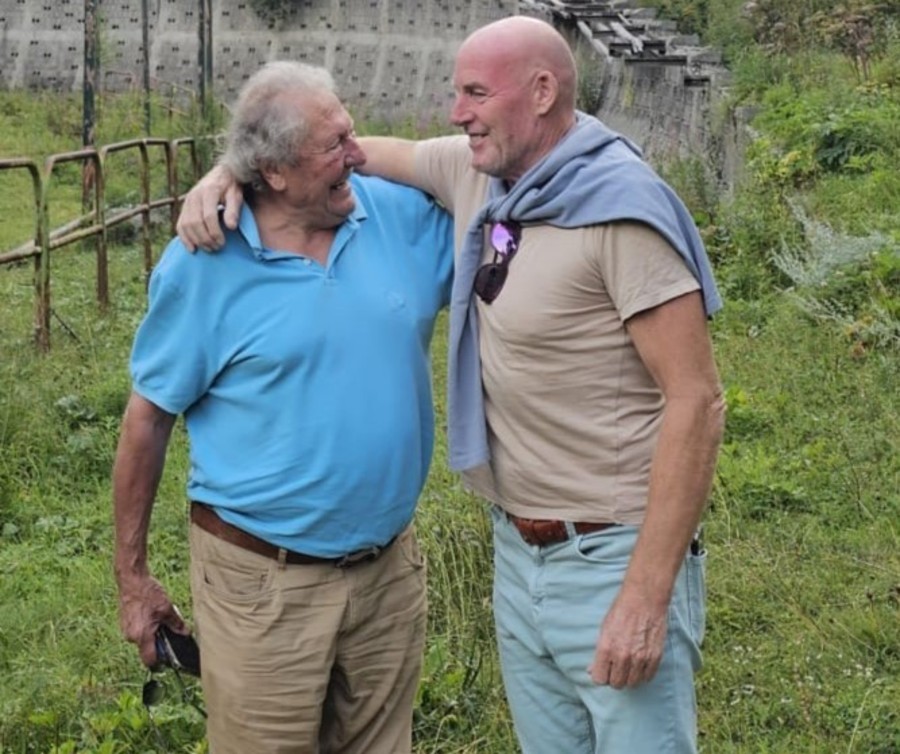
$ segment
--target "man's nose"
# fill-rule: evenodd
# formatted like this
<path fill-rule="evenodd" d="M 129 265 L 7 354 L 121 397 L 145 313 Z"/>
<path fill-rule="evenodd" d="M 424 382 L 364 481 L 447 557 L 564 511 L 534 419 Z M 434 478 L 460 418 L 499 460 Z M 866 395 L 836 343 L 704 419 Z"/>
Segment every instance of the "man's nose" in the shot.
<path fill-rule="evenodd" d="M 345 154 L 345 165 L 352 167 L 357 167 L 363 165 L 367 160 L 367 156 L 355 138 L 351 138 L 348 142 Z"/>
<path fill-rule="evenodd" d="M 470 118 L 470 114 L 465 104 L 464 100 L 460 96 L 456 96 L 451 110 L 450 117 L 451 122 L 453 125 L 460 126 L 466 123 Z"/>

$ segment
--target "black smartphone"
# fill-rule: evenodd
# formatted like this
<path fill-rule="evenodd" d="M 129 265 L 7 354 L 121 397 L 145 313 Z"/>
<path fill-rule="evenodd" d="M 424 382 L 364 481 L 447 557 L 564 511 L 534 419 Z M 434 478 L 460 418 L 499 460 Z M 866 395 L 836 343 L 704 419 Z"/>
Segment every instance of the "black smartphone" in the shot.
<path fill-rule="evenodd" d="M 156 636 L 156 647 L 158 664 L 171 666 L 186 673 L 200 677 L 200 657 L 199 646 L 192 635 L 183 635 L 175 632 L 164 624 L 159 626 Z"/>

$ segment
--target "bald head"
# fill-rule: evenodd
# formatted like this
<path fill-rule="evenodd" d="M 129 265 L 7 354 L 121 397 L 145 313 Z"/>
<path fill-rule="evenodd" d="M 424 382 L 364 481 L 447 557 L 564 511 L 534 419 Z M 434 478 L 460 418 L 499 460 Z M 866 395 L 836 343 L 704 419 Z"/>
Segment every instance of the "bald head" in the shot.
<path fill-rule="evenodd" d="M 575 59 L 568 44 L 559 32 L 546 22 L 527 16 L 512 16 L 489 24 L 478 29 L 467 37 L 460 49 L 460 56 L 467 50 L 490 55 L 501 60 L 505 65 L 514 66 L 525 76 L 539 70 L 546 70 L 556 78 L 559 88 L 558 94 L 559 106 L 564 110 L 574 110 L 577 84 L 577 71 Z"/>

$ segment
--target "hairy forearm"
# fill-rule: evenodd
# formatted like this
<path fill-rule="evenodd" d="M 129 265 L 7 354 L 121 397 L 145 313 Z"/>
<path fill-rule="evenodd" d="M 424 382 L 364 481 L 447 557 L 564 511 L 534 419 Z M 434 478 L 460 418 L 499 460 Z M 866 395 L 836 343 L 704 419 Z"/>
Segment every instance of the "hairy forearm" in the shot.
<path fill-rule="evenodd" d="M 166 449 L 175 417 L 157 408 L 138 396 L 133 395 L 125 412 L 113 473 L 113 491 L 115 534 L 115 573 L 120 589 L 130 580 L 147 577 L 147 538 L 153 504 L 164 466 Z"/>
<path fill-rule="evenodd" d="M 711 387 L 699 395 L 668 400 L 652 464 L 648 503 L 644 520 L 625 580 L 625 587 L 635 586 L 661 604 L 668 604 L 675 580 L 692 537 L 700 521 L 711 487 L 724 424 L 724 403 L 718 386 Z"/>

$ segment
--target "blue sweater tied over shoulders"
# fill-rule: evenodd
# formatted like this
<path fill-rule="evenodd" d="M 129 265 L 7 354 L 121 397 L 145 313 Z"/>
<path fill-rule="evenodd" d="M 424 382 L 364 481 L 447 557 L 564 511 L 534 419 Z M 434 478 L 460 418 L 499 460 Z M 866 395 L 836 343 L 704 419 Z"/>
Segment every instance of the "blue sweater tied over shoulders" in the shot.
<path fill-rule="evenodd" d="M 575 125 L 548 155 L 526 172 L 510 189 L 502 179 L 491 178 L 486 203 L 472 221 L 457 259 L 450 308 L 448 399 L 449 460 L 451 468 L 460 471 L 476 467 L 489 461 L 479 354 L 477 313 L 473 292 L 475 274 L 482 259 L 485 223 L 511 220 L 526 224 L 542 223 L 561 228 L 573 228 L 625 220 L 640 221 L 654 228 L 677 250 L 700 285 L 707 316 L 711 316 L 722 306 L 705 249 L 692 217 L 678 196 L 644 161 L 637 146 L 590 115 L 578 112 Z"/>

